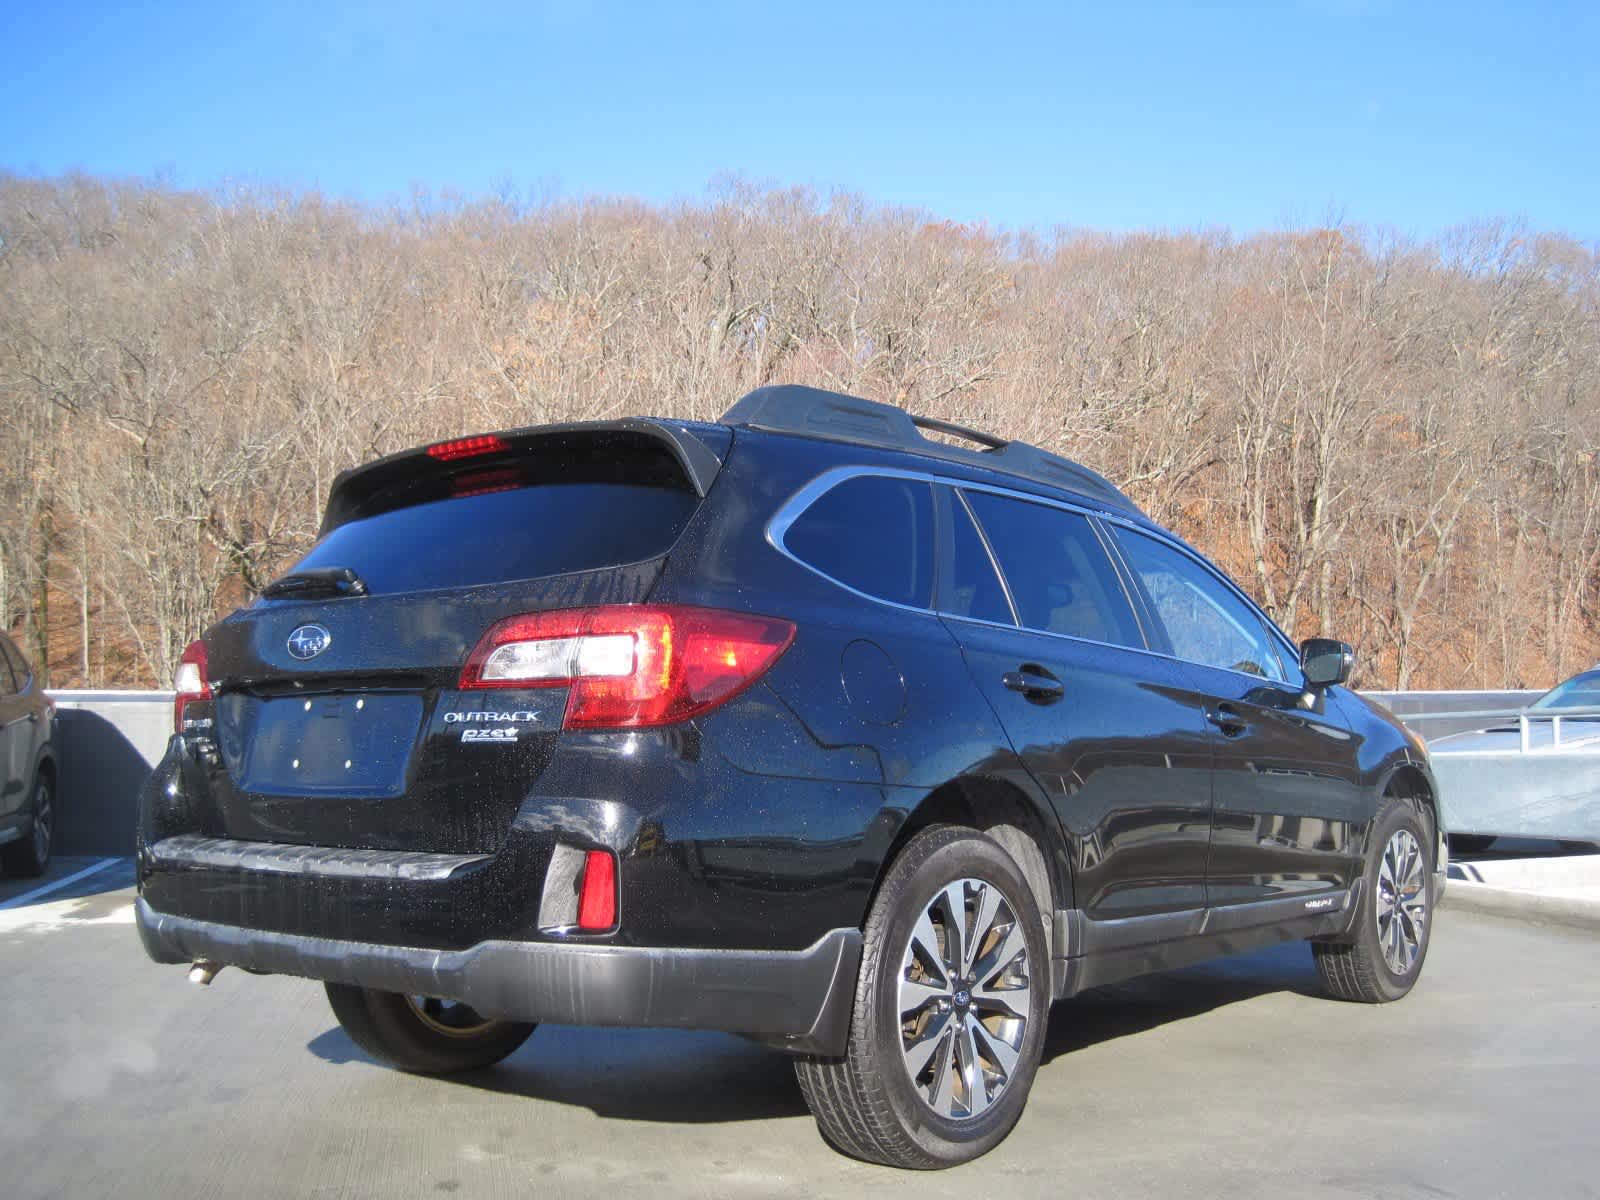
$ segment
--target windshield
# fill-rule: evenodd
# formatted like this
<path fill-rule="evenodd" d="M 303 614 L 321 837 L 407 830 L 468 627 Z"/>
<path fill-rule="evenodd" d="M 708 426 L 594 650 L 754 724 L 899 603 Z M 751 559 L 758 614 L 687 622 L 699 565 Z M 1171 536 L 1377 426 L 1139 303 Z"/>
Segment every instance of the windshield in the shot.
<path fill-rule="evenodd" d="M 1581 673 L 1561 683 L 1541 697 L 1530 707 L 1537 710 L 1556 709 L 1589 708 L 1600 709 L 1600 669 Z"/>

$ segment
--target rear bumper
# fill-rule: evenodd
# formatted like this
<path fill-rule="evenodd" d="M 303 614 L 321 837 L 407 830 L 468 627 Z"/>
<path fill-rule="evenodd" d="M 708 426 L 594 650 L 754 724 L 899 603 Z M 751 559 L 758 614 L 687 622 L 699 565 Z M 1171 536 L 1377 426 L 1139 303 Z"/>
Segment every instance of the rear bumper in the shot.
<path fill-rule="evenodd" d="M 576 1025 L 670 1027 L 726 1031 L 755 1037 L 785 1050 L 826 1055 L 843 1053 L 861 950 L 861 933 L 855 929 L 835 929 L 804 950 L 786 951 L 661 948 L 489 940 L 461 950 L 414 948 L 243 928 L 158 912 L 141 896 L 136 907 L 137 924 L 146 952 L 159 963 L 186 963 L 203 958 L 261 973 L 293 975 L 387 991 L 421 994 L 462 1001 L 488 1016 Z"/>

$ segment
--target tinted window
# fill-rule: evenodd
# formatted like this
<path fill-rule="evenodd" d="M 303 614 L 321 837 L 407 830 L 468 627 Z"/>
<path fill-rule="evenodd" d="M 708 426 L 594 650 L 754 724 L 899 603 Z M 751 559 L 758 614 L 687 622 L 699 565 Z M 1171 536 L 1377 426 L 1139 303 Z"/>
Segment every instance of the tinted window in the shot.
<path fill-rule="evenodd" d="M 941 586 L 939 608 L 948 614 L 1010 625 L 1014 621 L 1006 596 L 989 554 L 961 498 L 953 492 L 949 496 L 952 519 L 952 544 L 951 563 Z"/>
<path fill-rule="evenodd" d="M 677 488 L 612 483 L 561 483 L 499 490 L 402 507 L 346 523 L 329 532 L 294 568 L 351 567 L 375 594 L 473 586 L 555 575 L 627 563 L 660 555 L 668 550 L 698 505 L 695 495 Z"/>
<path fill-rule="evenodd" d="M 966 494 L 994 550 L 1022 624 L 1033 629 L 1114 644 L 1140 647 L 1144 646 L 1131 608 L 1112 564 L 1087 519 L 1073 512 L 980 492 Z"/>
<path fill-rule="evenodd" d="M 0 695 L 12 694 L 20 688 L 20 681 L 14 682 L 11 664 L 11 655 L 15 653 L 8 638 L 4 634 L 0 634 Z"/>
<path fill-rule="evenodd" d="M 1141 582 L 1177 656 L 1185 660 L 1279 680 L 1286 676 L 1259 616 L 1216 577 L 1190 557 L 1150 537 L 1118 527 L 1116 535 L 1131 566 Z"/>
<path fill-rule="evenodd" d="M 930 607 L 933 549 L 931 488 L 925 482 L 878 476 L 857 476 L 834 487 L 810 505 L 784 534 L 783 541 L 789 552 L 836 581 L 873 597 L 919 608 Z"/>

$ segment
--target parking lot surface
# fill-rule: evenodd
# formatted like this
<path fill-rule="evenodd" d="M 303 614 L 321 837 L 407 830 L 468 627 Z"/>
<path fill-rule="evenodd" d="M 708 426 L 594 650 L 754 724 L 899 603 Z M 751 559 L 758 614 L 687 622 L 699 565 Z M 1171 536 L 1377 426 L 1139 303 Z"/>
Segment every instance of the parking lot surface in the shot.
<path fill-rule="evenodd" d="M 133 924 L 130 863 L 60 861 L 44 884 L 87 875 L 39 896 L 40 881 L 0 881 L 0 1106 L 0 1192 L 11 1197 L 587 1196 L 858 1196 L 868 1189 L 905 1188 L 919 1196 L 1240 1197 L 1586 1197 L 1600 1195 L 1600 964 L 1594 935 L 1442 909 L 1424 979 L 1408 1000 L 1378 1009 L 1321 999 L 1308 947 L 1293 945 L 1094 992 L 1054 1010 L 1045 1058 L 1026 1113 L 1010 1140 L 978 1163 L 935 1175 L 912 1175 L 848 1161 L 820 1142 L 784 1057 L 730 1036 L 545 1027 L 502 1066 L 449 1081 L 406 1076 L 370 1063 L 337 1027 L 318 984 L 225 971 L 208 990 L 144 959 Z"/>

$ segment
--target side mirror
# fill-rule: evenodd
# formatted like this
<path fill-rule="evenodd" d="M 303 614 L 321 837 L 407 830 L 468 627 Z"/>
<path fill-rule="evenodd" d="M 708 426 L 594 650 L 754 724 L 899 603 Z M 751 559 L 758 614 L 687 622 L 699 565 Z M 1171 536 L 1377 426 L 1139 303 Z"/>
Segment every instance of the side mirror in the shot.
<path fill-rule="evenodd" d="M 1326 688 L 1346 682 L 1350 676 L 1354 665 L 1354 650 L 1349 644 L 1334 639 L 1320 638 L 1310 638 L 1301 643 L 1300 652 L 1301 667 L 1310 686 L 1316 688 Z"/>

